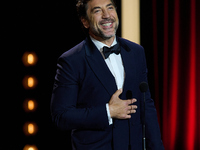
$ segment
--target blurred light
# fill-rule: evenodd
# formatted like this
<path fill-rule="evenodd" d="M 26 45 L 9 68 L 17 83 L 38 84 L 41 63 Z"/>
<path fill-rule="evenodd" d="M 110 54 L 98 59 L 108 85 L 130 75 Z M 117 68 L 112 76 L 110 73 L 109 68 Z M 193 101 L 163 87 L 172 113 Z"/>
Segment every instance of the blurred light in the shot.
<path fill-rule="evenodd" d="M 34 58 L 33 54 L 28 54 L 27 59 L 28 64 L 33 64 L 34 62 Z"/>
<path fill-rule="evenodd" d="M 26 146 L 22 149 L 25 150 L 38 150 L 38 148 L 34 145 L 24 145 Z"/>
<path fill-rule="evenodd" d="M 33 110 L 35 106 L 34 103 L 34 101 L 30 100 L 28 102 L 28 108 L 29 110 Z"/>
<path fill-rule="evenodd" d="M 25 52 L 22 58 L 22 60 L 25 66 L 32 66 L 36 64 L 38 59 L 36 54 L 34 53 L 36 52 Z"/>
<path fill-rule="evenodd" d="M 26 99 L 23 104 L 23 107 L 26 112 L 32 112 L 36 110 L 37 106 L 37 102 L 35 100 L 31 99 Z"/>
<path fill-rule="evenodd" d="M 23 80 L 23 85 L 25 89 L 32 89 L 36 87 L 37 83 L 38 83 L 36 78 L 33 76 L 25 76 Z"/>
<path fill-rule="evenodd" d="M 34 85 L 34 78 L 32 77 L 28 77 L 28 87 L 32 88 Z"/>
<path fill-rule="evenodd" d="M 33 134 L 35 129 L 33 128 L 35 128 L 33 124 L 29 123 L 31 124 L 28 124 L 28 132 L 29 134 Z"/>
<path fill-rule="evenodd" d="M 37 133 L 38 129 L 37 125 L 35 124 L 37 123 L 31 122 L 27 122 L 29 123 L 25 123 L 24 126 L 23 131 L 24 129 L 24 134 L 28 136 L 31 135 L 35 135 Z"/>

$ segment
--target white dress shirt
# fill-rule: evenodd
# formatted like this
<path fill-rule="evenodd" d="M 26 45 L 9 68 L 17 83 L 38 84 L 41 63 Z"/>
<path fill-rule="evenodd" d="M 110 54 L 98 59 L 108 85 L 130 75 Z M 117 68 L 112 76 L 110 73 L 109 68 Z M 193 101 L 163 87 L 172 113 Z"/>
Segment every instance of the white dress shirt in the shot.
<path fill-rule="evenodd" d="M 106 63 L 110 71 L 114 77 L 116 82 L 116 84 L 118 89 L 123 88 L 124 80 L 124 73 L 125 75 L 124 70 L 123 63 L 122 61 L 121 54 L 116 55 L 115 53 L 110 54 L 108 58 L 106 60 L 104 57 L 103 52 L 103 48 L 104 46 L 109 47 L 111 47 L 115 45 L 116 43 L 117 45 L 116 36 L 111 46 L 107 46 L 107 45 L 95 39 L 90 36 L 90 37 L 92 41 L 100 52 L 101 52 L 102 55 L 105 60 Z M 110 116 L 109 106 L 110 105 L 106 104 L 106 108 L 108 116 L 109 125 L 112 124 L 112 118 Z"/>

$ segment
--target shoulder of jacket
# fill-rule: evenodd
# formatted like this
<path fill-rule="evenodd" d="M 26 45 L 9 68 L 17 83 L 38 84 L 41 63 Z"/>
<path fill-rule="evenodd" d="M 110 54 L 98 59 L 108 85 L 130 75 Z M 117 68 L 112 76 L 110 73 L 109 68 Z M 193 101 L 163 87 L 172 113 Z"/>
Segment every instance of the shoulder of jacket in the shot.
<path fill-rule="evenodd" d="M 85 42 L 85 40 L 84 40 L 72 48 L 64 52 L 59 58 L 67 58 L 75 56 L 75 57 L 79 56 L 76 54 L 80 54 L 82 52 Z"/>
<path fill-rule="evenodd" d="M 142 49 L 144 48 L 140 45 L 136 43 L 126 39 L 119 37 L 118 38 L 119 42 L 123 45 L 121 46 L 125 45 L 129 47 L 133 47 L 142 48 Z"/>
<path fill-rule="evenodd" d="M 144 52 L 144 48 L 140 45 L 136 43 L 126 39 L 119 37 L 118 36 L 118 41 L 121 46 L 128 51 L 136 52 L 140 52 L 138 53 L 143 52 Z"/>

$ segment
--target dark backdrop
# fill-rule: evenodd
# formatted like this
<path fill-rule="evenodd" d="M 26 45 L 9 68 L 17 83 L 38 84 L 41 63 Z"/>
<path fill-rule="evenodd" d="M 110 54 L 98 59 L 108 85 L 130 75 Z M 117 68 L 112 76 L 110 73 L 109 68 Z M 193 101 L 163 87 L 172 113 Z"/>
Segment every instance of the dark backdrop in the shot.
<path fill-rule="evenodd" d="M 2 3 L 2 15 L 1 24 L 3 25 L 1 29 L 2 36 L 1 53 L 1 70 L 3 84 L 2 89 L 1 106 L 1 120 L 3 145 L 1 144 L 0 149 L 12 149 L 21 150 L 27 144 L 33 144 L 37 145 L 38 149 L 71 149 L 70 136 L 70 132 L 64 132 L 59 130 L 51 123 L 50 108 L 51 93 L 56 69 L 57 58 L 63 53 L 82 41 L 85 37 L 80 26 L 76 13 L 75 0 L 65 1 L 60 0 L 55 2 L 33 1 L 26 1 L 6 2 Z M 182 149 L 192 146 L 198 149 L 197 140 L 194 139 L 194 134 L 198 140 L 200 134 L 195 135 L 194 132 L 199 133 L 199 120 L 195 121 L 193 108 L 199 114 L 197 107 L 199 105 L 197 102 L 199 86 L 194 87 L 193 84 L 188 84 L 193 77 L 197 80 L 200 75 L 197 69 L 200 65 L 196 60 L 200 57 L 197 39 L 199 39 L 199 29 L 194 27 L 200 26 L 197 11 L 200 5 L 198 1 L 192 0 L 186 2 L 162 0 L 148 0 L 150 1 L 141 0 L 141 44 L 145 49 L 149 74 L 149 83 L 151 92 L 158 112 L 158 116 L 165 145 L 170 147 L 165 148 L 170 150 L 178 148 Z M 21 61 L 23 54 L 27 51 L 34 51 L 38 57 L 38 61 L 35 67 L 25 67 Z M 22 81 L 25 75 L 35 75 L 38 80 L 38 86 L 33 90 L 25 90 L 22 85 Z M 33 121 L 37 123 L 38 127 L 38 131 L 36 135 L 26 137 L 23 132 L 23 124 L 28 121 Z M 23 103 L 26 98 L 33 98 L 38 102 L 38 107 L 36 111 L 32 113 L 26 113 L 23 109 Z M 196 94 L 196 103 L 192 98 L 189 113 L 182 114 L 183 109 L 187 110 L 187 106 L 190 96 Z M 183 84 L 177 84 L 173 83 L 177 70 L 180 72 L 179 82 Z M 180 54 L 174 57 L 177 47 L 182 50 Z M 196 71 L 190 64 L 195 58 L 196 65 Z M 120 9 L 121 5 L 119 0 L 117 0 L 118 14 L 120 14 Z M 173 93 L 174 86 L 181 89 L 179 92 Z M 180 40 L 175 37 L 177 29 L 182 33 L 178 36 Z M 172 68 L 177 65 L 176 59 L 180 60 L 178 69 Z M 194 91 L 190 90 L 191 93 L 186 94 L 188 85 Z M 121 25 L 116 35 L 121 36 Z M 191 15 L 196 13 L 196 23 Z M 192 123 L 185 124 L 185 120 Z M 186 74 L 186 72 L 192 72 L 192 74 Z M 178 98 L 172 99 L 173 95 Z M 194 39 L 193 33 L 197 33 L 196 34 Z M 188 48 L 192 44 L 193 48 Z M 191 125 L 192 132 L 189 131 Z M 188 135 L 191 140 L 187 140 Z M 172 116 L 176 116 L 175 120 Z M 187 119 L 184 118 L 187 114 Z M 179 20 L 178 24 L 176 20 Z"/>

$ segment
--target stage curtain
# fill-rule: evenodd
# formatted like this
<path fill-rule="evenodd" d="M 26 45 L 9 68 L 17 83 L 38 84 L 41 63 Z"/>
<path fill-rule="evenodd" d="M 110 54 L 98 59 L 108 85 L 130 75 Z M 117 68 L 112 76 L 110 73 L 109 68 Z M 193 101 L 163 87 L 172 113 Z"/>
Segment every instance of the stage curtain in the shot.
<path fill-rule="evenodd" d="M 153 39 L 154 71 L 155 97 L 158 97 L 155 101 L 159 116 L 162 133 L 163 142 L 166 150 L 196 150 L 200 149 L 200 76 L 200 14 L 199 16 L 200 8 L 200 2 L 197 0 L 184 1 L 180 0 L 163 0 L 162 2 L 159 0 L 152 0 L 152 19 Z M 159 89 L 163 89 L 161 93 Z"/>

